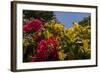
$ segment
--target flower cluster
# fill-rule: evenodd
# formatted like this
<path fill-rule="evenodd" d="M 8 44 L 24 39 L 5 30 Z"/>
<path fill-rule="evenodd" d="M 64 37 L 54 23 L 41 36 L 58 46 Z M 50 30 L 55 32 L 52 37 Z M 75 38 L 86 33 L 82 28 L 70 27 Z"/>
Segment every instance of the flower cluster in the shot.
<path fill-rule="evenodd" d="M 24 24 L 23 29 L 24 32 L 30 32 L 28 31 L 36 32 L 40 32 L 42 29 L 42 22 L 41 21 L 37 19 L 34 19 L 28 23 Z"/>
<path fill-rule="evenodd" d="M 90 26 L 84 26 L 84 27 L 77 23 L 74 23 L 72 27 L 68 28 L 64 27 L 64 25 L 60 23 L 55 22 L 57 21 L 51 20 L 46 22 L 42 22 L 42 21 L 38 19 L 34 19 L 30 21 L 23 25 L 23 49 L 24 51 L 23 56 L 24 62 L 33 62 L 50 61 L 67 60 L 85 59 L 89 59 L 90 57 L 91 50 L 90 43 L 91 43 L 90 39 L 91 31 Z"/>
<path fill-rule="evenodd" d="M 32 58 L 33 63 L 35 61 L 49 61 L 52 60 L 50 61 L 54 60 L 52 61 L 58 60 L 58 51 L 57 47 L 58 43 L 57 45 L 58 41 L 56 41 L 54 37 L 51 36 L 48 40 L 49 41 L 43 40 L 42 39 L 38 45 L 36 52 L 36 53 Z"/>

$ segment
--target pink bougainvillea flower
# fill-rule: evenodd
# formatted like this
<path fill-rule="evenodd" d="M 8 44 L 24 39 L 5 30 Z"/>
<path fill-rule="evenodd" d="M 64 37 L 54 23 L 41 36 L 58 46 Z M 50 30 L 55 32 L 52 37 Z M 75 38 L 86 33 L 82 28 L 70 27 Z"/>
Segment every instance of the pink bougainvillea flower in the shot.
<path fill-rule="evenodd" d="M 45 61 L 54 61 L 58 60 L 58 50 L 56 46 L 59 45 L 58 44 L 57 40 L 52 37 L 51 37 L 47 40 L 49 41 L 43 40 L 42 39 L 38 45 L 36 53 L 32 58 L 33 63 L 34 62 Z M 56 47 L 51 48 L 47 47 L 51 44 L 54 44 L 55 46 Z"/>
<path fill-rule="evenodd" d="M 33 36 L 33 37 L 36 42 L 40 42 L 42 40 L 42 36 Z"/>
<path fill-rule="evenodd" d="M 57 48 L 53 48 L 49 49 L 49 60 L 51 61 L 55 61 L 59 59 L 58 50 Z"/>
<path fill-rule="evenodd" d="M 48 55 L 46 54 L 47 52 L 46 53 L 42 52 L 43 53 L 38 53 L 33 56 L 32 58 L 32 62 L 35 62 L 46 61 L 48 60 Z"/>
<path fill-rule="evenodd" d="M 24 23 L 23 30 L 24 32 L 28 32 L 31 31 L 36 32 L 40 32 L 42 30 L 43 24 L 42 26 L 42 21 L 38 20 L 39 19 L 35 19 L 31 21 L 25 24 Z"/>
<path fill-rule="evenodd" d="M 23 30 L 24 32 L 28 32 L 32 29 L 32 25 L 30 25 L 30 22 L 23 25 Z"/>
<path fill-rule="evenodd" d="M 53 44 L 53 46 L 57 46 L 58 45 L 58 41 L 52 36 L 50 38 L 49 36 L 48 42 L 49 46 L 51 44 Z"/>
<path fill-rule="evenodd" d="M 48 45 L 46 41 L 47 40 L 41 40 L 41 41 L 38 45 L 37 53 L 44 52 L 48 50 Z"/>
<path fill-rule="evenodd" d="M 38 45 L 38 47 L 36 53 L 32 58 L 34 58 L 32 60 L 33 62 L 38 61 L 46 61 L 48 57 L 48 46 L 46 40 L 41 40 L 41 41 Z"/>

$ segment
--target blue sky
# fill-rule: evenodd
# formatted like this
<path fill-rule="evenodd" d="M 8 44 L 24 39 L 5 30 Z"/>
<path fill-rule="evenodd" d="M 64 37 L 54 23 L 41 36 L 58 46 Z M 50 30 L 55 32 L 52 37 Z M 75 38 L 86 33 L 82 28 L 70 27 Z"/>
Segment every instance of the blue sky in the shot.
<path fill-rule="evenodd" d="M 84 19 L 84 17 L 86 17 L 92 14 L 88 13 L 84 13 L 80 12 L 62 12 L 56 11 L 55 13 L 54 11 L 55 18 L 56 16 L 57 21 L 65 25 L 65 27 L 69 28 L 70 27 L 73 25 L 73 22 L 78 22 Z"/>

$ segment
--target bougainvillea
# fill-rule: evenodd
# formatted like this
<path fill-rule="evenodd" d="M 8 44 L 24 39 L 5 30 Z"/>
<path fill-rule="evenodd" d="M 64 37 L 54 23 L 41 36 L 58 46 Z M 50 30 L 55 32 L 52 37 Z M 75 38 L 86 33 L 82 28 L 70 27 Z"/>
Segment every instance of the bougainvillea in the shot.
<path fill-rule="evenodd" d="M 57 46 L 57 42 L 54 37 L 51 37 L 47 40 L 49 41 L 43 40 L 42 39 L 38 45 L 36 52 L 36 53 L 37 54 L 33 55 L 32 59 L 33 63 L 35 61 L 43 61 L 54 60 L 58 60 L 58 50 L 56 46 Z"/>
<path fill-rule="evenodd" d="M 25 24 L 24 23 L 23 30 L 25 32 L 30 32 L 28 31 L 36 32 L 40 32 L 42 29 L 42 21 L 41 21 L 37 19 L 33 19 L 33 20 Z"/>

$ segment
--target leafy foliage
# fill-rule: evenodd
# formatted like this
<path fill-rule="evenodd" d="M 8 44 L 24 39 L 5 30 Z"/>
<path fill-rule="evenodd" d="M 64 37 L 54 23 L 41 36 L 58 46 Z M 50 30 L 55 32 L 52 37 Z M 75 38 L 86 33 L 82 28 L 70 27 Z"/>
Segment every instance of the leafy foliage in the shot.
<path fill-rule="evenodd" d="M 47 20 L 48 21 L 43 21 L 39 19 L 36 19 L 34 15 L 36 15 L 33 13 L 29 15 L 26 10 L 26 15 L 25 19 L 28 15 L 31 16 L 32 14 L 34 18 L 29 21 L 25 24 L 23 26 L 23 62 L 33 62 L 50 61 L 56 61 L 61 60 L 59 61 L 66 60 L 73 60 L 90 59 L 91 57 L 91 33 L 90 22 L 88 23 L 86 22 L 91 20 L 90 19 L 90 17 L 85 19 L 82 21 L 78 23 L 73 23 L 73 26 L 69 28 L 67 28 L 62 24 L 55 21 L 57 20 L 52 18 L 51 20 L 52 14 L 50 18 L 51 19 L 46 19 L 46 17 L 48 18 L 48 12 L 47 15 L 45 13 L 43 14 L 43 18 Z M 37 12 L 40 14 L 41 14 L 41 12 Z M 36 14 L 37 18 L 38 16 L 38 14 Z"/>
<path fill-rule="evenodd" d="M 87 16 L 89 17 L 85 17 L 83 20 L 79 22 L 80 25 L 85 26 L 90 25 L 91 27 L 91 16 Z"/>
<path fill-rule="evenodd" d="M 26 19 L 35 18 L 36 20 L 36 18 L 47 21 L 48 20 L 52 19 L 53 15 L 53 12 L 47 11 L 35 11 L 27 10 L 23 10 L 23 18 Z"/>

